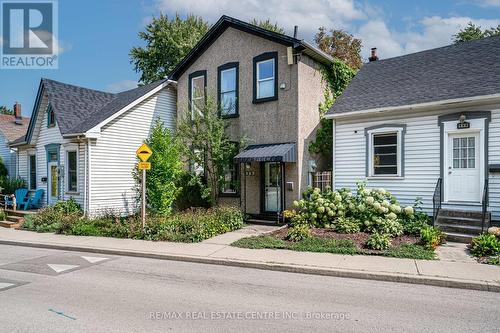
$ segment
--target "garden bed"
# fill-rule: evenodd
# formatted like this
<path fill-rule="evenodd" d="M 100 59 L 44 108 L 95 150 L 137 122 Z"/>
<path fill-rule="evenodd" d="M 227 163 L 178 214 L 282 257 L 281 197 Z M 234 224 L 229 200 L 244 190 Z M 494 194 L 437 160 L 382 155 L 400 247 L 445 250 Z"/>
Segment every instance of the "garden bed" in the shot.
<path fill-rule="evenodd" d="M 311 236 L 295 242 L 287 240 L 287 236 L 290 228 L 284 228 L 267 235 L 243 238 L 233 243 L 232 246 L 244 248 L 257 249 L 283 249 L 306 252 L 318 252 L 353 255 L 375 255 L 404 258 L 434 260 L 436 257 L 434 250 L 425 248 L 419 244 L 420 238 L 415 236 L 403 235 L 395 237 L 391 240 L 391 246 L 385 250 L 375 250 L 366 248 L 365 245 L 370 235 L 364 232 L 349 234 L 338 233 L 331 229 L 319 228 L 310 228 Z"/>

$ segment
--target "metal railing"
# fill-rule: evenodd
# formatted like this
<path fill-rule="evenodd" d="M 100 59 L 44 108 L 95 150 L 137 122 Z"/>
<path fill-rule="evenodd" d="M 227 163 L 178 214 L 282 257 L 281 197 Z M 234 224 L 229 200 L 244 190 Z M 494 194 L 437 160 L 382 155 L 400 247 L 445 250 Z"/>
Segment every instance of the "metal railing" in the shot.
<path fill-rule="evenodd" d="M 438 215 L 442 205 L 442 178 L 438 178 L 433 196 L 433 218 L 432 216 L 433 225 L 435 224 Z"/>
<path fill-rule="evenodd" d="M 481 232 L 483 233 L 485 228 L 485 224 L 487 213 L 488 204 L 489 198 L 489 183 L 488 179 L 485 179 L 483 191 L 482 202 L 482 217 Z M 489 223 L 490 225 L 491 223 L 491 218 Z"/>

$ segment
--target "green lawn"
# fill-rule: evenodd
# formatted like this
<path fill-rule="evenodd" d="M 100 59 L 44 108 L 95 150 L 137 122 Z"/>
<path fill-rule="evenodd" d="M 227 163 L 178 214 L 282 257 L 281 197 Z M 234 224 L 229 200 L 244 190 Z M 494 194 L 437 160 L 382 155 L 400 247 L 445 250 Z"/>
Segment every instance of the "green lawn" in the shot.
<path fill-rule="evenodd" d="M 387 250 L 376 253 L 358 248 L 352 240 L 342 240 L 314 237 L 307 238 L 298 242 L 290 242 L 268 235 L 243 238 L 231 244 L 236 247 L 254 249 L 286 249 L 296 251 L 311 252 L 315 252 L 356 255 L 357 254 L 374 254 L 384 256 L 401 258 L 420 259 L 432 260 L 437 258 L 434 251 L 425 249 L 421 245 L 405 244 L 396 247 L 392 247 Z"/>

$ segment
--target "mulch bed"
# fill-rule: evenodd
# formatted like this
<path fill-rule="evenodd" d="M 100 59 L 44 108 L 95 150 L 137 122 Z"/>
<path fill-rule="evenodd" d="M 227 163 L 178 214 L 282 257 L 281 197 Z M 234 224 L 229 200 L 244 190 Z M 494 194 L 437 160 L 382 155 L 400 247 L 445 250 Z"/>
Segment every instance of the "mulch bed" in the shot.
<path fill-rule="evenodd" d="M 365 244 L 370 234 L 362 232 L 355 233 L 351 234 L 344 234 L 338 233 L 331 229 L 321 228 L 311 228 L 311 232 L 313 236 L 320 238 L 327 238 L 341 240 L 352 240 L 359 249 L 363 249 L 368 252 L 376 254 L 382 252 L 378 250 L 370 250 L 365 248 Z M 418 237 L 414 236 L 405 235 L 401 235 L 391 239 L 391 247 L 396 247 L 400 245 L 407 244 L 418 244 L 420 240 Z M 269 235 L 271 235 L 282 240 L 286 240 L 289 227 L 277 230 Z"/>

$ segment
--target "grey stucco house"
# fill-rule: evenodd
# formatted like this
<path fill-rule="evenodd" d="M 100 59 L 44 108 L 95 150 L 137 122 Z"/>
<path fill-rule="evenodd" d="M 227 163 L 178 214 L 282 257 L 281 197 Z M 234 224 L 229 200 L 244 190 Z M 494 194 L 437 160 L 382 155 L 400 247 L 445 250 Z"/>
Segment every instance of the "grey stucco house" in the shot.
<path fill-rule="evenodd" d="M 177 82 L 178 114 L 180 118 L 184 112 L 195 112 L 194 107 L 190 110 L 189 106 L 204 101 L 208 94 L 220 102 L 222 115 L 228 123 L 228 134 L 235 142 L 244 136 L 249 144 L 234 158 L 235 166 L 226 172 L 226 178 L 232 186 L 221 188 L 221 200 L 241 205 L 246 213 L 261 219 L 276 219 L 280 212 L 291 206 L 309 184 L 309 171 L 322 162 L 308 153 L 309 142 L 314 138 L 320 118 L 318 106 L 324 97 L 324 85 L 320 71 L 321 64 L 328 64 L 333 60 L 326 54 L 307 43 L 296 38 L 266 30 L 227 16 L 222 16 L 219 20 L 168 77 Z"/>
<path fill-rule="evenodd" d="M 466 42 L 389 59 L 374 61 L 364 65 L 326 115 L 333 120 L 333 180 L 335 188 L 349 187 L 354 188 L 357 180 L 367 179 L 369 187 L 384 188 L 390 191 L 403 203 L 412 204 L 416 197 L 422 197 L 424 209 L 433 216 L 437 224 L 458 240 L 465 240 L 481 231 L 484 223 L 489 226 L 489 215 L 495 221 L 500 221 L 500 37 L 490 37 L 475 41 Z"/>

